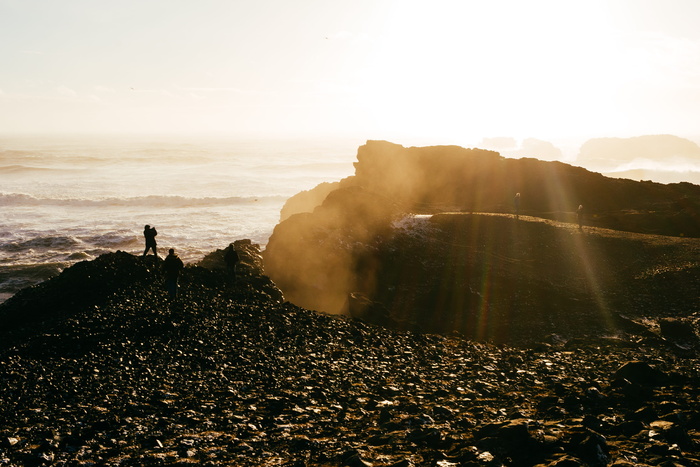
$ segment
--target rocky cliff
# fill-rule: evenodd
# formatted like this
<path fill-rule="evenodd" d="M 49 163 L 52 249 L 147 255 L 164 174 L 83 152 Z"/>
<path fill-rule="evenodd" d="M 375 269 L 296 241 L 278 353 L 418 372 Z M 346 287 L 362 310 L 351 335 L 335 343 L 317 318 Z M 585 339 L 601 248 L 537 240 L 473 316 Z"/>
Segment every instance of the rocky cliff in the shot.
<path fill-rule="evenodd" d="M 616 333 L 624 316 L 644 310 L 672 314 L 680 309 L 685 317 L 697 312 L 698 287 L 693 283 L 699 269 L 698 240 L 686 238 L 700 236 L 700 187 L 688 184 L 667 185 L 609 178 L 568 164 L 527 159 L 506 159 L 491 151 L 453 147 L 404 148 L 390 143 L 371 141 L 359 148 L 355 175 L 343 180 L 318 206 L 306 206 L 303 213 L 292 215 L 276 227 L 264 253 L 266 270 L 290 301 L 308 308 L 335 313 L 361 313 L 387 325 L 440 332 L 459 331 L 474 337 L 508 341 L 533 333 L 566 331 L 576 334 Z M 579 231 L 574 210 L 580 204 L 585 206 L 584 229 Z M 521 192 L 520 216 L 516 219 L 513 213 L 513 195 Z"/>

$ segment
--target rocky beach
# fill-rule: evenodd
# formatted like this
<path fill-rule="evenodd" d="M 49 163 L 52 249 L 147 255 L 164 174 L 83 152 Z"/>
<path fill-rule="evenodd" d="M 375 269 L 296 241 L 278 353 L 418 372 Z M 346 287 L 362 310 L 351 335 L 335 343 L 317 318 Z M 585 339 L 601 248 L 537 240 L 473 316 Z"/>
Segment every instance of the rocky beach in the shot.
<path fill-rule="evenodd" d="M 700 466 L 700 406 L 698 278 L 700 246 L 692 228 L 697 211 L 696 187 L 615 181 L 565 164 L 523 160 L 522 183 L 512 185 L 511 161 L 487 151 L 431 148 L 432 165 L 398 147 L 370 143 L 359 151 L 356 175 L 334 186 L 323 186 L 324 195 L 305 194 L 296 209 L 292 199 L 266 250 L 245 239 L 233 243 L 241 258 L 236 282 L 226 276 L 223 246 L 182 271 L 178 298 L 170 300 L 164 288 L 160 260 L 119 251 L 73 265 L 54 278 L 18 292 L 0 307 L 0 466 L 84 465 L 387 466 Z M 556 183 L 586 194 L 587 224 L 579 230 L 572 212 L 560 199 L 582 201 L 569 190 L 559 191 L 554 203 L 537 190 L 542 170 L 556 174 Z M 516 190 L 524 194 L 523 212 L 516 219 L 507 204 Z M 407 182 L 406 173 L 416 172 L 411 180 L 432 179 L 423 191 Z"/>
<path fill-rule="evenodd" d="M 319 466 L 620 465 L 699 465 L 700 429 L 698 360 L 695 348 L 680 344 L 678 335 L 647 332 L 640 336 L 562 341 L 550 335 L 522 347 L 496 346 L 459 337 L 396 331 L 356 320 L 312 312 L 282 301 L 278 290 L 251 266 L 233 287 L 227 283 L 221 269 L 193 266 L 185 268 L 179 299 L 169 302 L 155 264 L 119 251 L 72 267 L 57 278 L 17 295 L 2 307 L 2 317 L 21 315 L 3 328 L 0 355 L 1 406 L 1 465 L 250 465 Z"/>

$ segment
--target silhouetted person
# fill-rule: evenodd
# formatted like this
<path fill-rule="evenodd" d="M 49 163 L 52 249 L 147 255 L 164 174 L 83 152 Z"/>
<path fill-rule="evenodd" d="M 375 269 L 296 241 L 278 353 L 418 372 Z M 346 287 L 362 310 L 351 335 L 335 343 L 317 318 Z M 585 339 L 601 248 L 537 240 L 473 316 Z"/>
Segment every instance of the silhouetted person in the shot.
<path fill-rule="evenodd" d="M 232 243 L 227 249 L 225 254 L 224 259 L 226 266 L 228 275 L 232 282 L 232 283 L 236 283 L 236 267 L 240 259 L 238 254 Z"/>
<path fill-rule="evenodd" d="M 150 249 L 152 249 L 155 256 L 158 257 L 156 247 L 157 244 L 155 238 L 157 234 L 155 227 L 150 227 L 149 225 L 145 225 L 143 234 L 145 238 L 145 249 L 143 255 L 145 257 Z"/>
<path fill-rule="evenodd" d="M 577 215 L 579 228 L 581 231 L 583 223 L 584 211 L 583 205 L 579 205 L 578 209 L 577 210 Z"/>
<path fill-rule="evenodd" d="M 514 200 L 514 204 L 515 214 L 516 218 L 519 218 L 520 206 L 520 192 L 516 193 Z"/>
<path fill-rule="evenodd" d="M 166 288 L 169 294 L 170 298 L 174 298 L 177 296 L 179 275 L 184 267 L 184 264 L 177 254 L 175 254 L 174 249 L 171 248 L 168 255 L 165 259 L 162 266 L 165 277 L 165 282 Z"/>

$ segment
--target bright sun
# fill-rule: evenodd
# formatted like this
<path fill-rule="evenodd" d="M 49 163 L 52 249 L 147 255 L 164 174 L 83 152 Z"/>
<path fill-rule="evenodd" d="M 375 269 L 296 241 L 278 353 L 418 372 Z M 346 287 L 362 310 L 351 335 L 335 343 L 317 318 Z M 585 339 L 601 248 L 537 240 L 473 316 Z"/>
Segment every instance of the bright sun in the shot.
<path fill-rule="evenodd" d="M 397 2 L 361 78 L 357 96 L 371 112 L 371 116 L 379 126 L 419 132 L 427 135 L 488 134 L 496 129 L 510 135 L 527 135 L 545 128 L 553 134 L 565 134 L 573 128 L 596 126 L 603 127 L 612 119 L 617 119 L 616 97 L 631 73 L 620 53 L 620 39 L 599 20 L 605 13 L 605 7 L 581 9 L 580 23 L 558 22 L 559 15 L 571 16 L 571 3 L 548 2 L 548 16 L 533 17 L 525 2 L 494 3 L 450 2 Z M 589 29 L 590 23 L 598 26 L 595 31 Z"/>

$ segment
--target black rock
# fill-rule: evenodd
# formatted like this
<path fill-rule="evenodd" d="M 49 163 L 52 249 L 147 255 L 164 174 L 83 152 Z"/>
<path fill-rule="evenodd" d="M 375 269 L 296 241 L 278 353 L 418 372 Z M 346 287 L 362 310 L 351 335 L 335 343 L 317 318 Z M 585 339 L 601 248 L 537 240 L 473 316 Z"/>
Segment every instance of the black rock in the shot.
<path fill-rule="evenodd" d="M 692 344 L 696 344 L 698 340 L 698 337 L 693 326 L 689 322 L 675 318 L 664 318 L 659 320 L 660 331 L 663 337 L 678 342 Z"/>
<path fill-rule="evenodd" d="M 613 378 L 617 380 L 623 378 L 633 383 L 637 384 L 654 386 L 662 384 L 668 380 L 668 376 L 663 372 L 642 361 L 634 361 L 626 363 L 622 366 L 614 373 Z"/>

